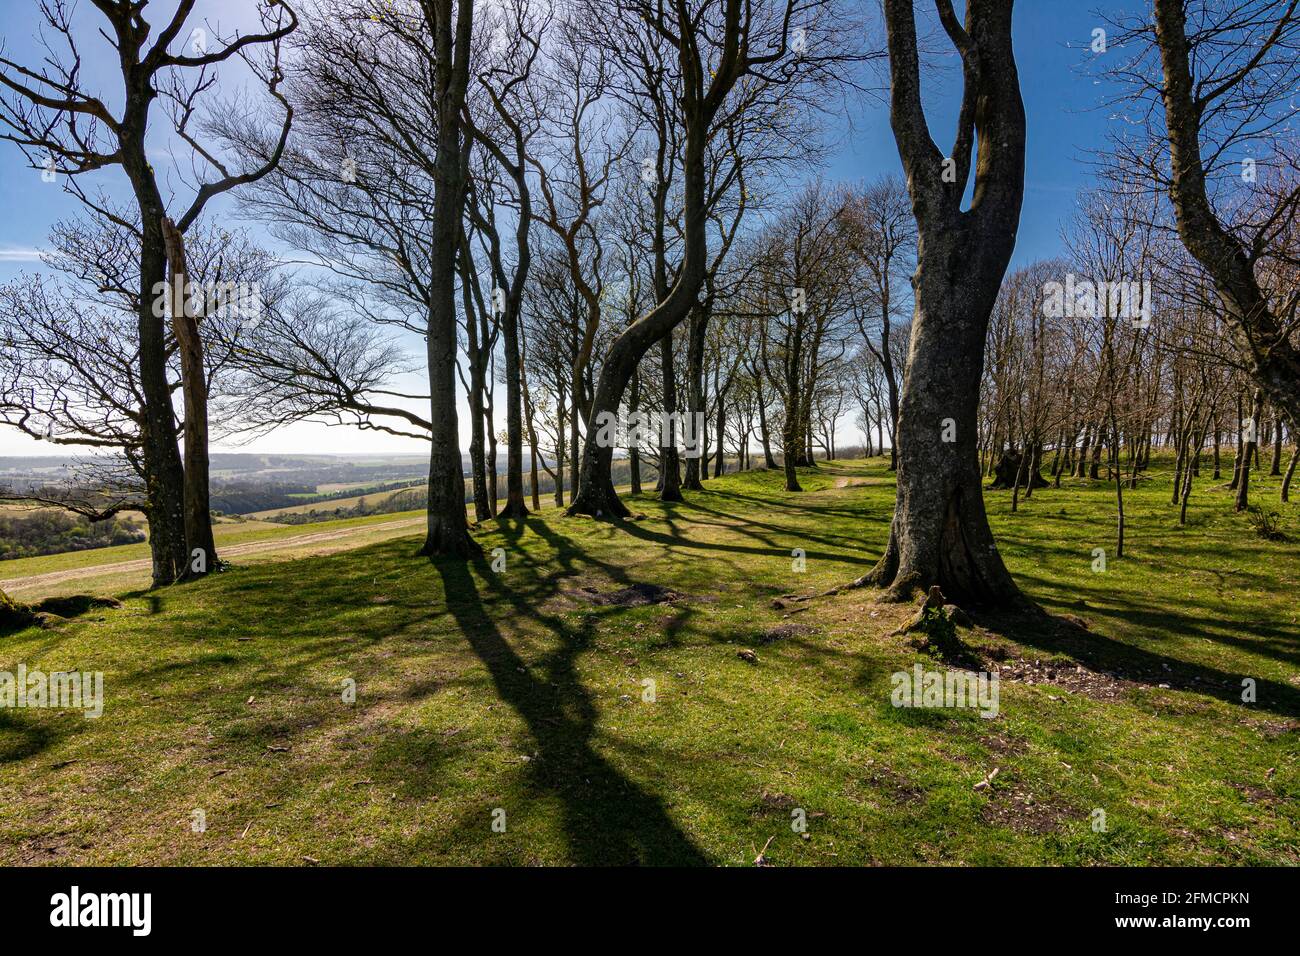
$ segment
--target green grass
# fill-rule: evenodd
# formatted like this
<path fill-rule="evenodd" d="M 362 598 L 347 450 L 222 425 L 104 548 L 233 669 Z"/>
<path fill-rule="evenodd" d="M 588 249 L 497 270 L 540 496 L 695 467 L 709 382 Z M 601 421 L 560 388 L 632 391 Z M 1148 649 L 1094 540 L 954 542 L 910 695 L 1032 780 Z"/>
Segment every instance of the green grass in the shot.
<path fill-rule="evenodd" d="M 421 512 L 405 512 L 335 520 L 327 520 L 292 526 L 258 521 L 215 523 L 213 527 L 218 553 L 226 546 L 266 541 L 383 523 L 414 516 Z M 0 586 L 8 580 L 49 573 L 89 568 L 107 564 L 150 558 L 149 544 L 142 543 L 9 560 L 0 562 Z"/>
<path fill-rule="evenodd" d="M 377 506 L 396 495 L 409 491 L 425 491 L 427 485 L 416 485 L 336 499 L 316 500 L 293 506 L 270 509 L 251 513 L 246 516 L 251 519 L 264 519 L 291 514 L 308 514 L 314 511 L 322 513 L 331 513 L 338 509 L 348 510 L 357 507 L 363 500 L 372 506 Z M 314 497 L 309 495 L 290 495 L 290 497 L 305 498 Z"/>
<path fill-rule="evenodd" d="M 839 584 L 869 568 L 885 542 L 892 508 L 893 478 L 876 462 L 839 462 L 800 474 L 805 493 L 784 493 L 779 475 L 760 472 L 714 480 L 682 505 L 635 499 L 644 518 L 620 528 L 547 510 L 520 526 L 494 523 L 477 534 L 487 557 L 471 565 L 416 559 L 414 536 L 313 559 L 242 566 L 197 583 L 127 596 L 125 607 L 0 639 L 0 665 L 105 671 L 104 717 L 36 710 L 0 712 L 0 863 L 365 864 L 751 863 L 763 847 L 774 864 L 1294 864 L 1300 861 L 1298 580 L 1295 504 L 1286 512 L 1292 542 L 1263 543 L 1206 477 L 1198 483 L 1188 527 L 1179 529 L 1164 472 L 1127 495 L 1130 524 L 1125 558 L 1113 558 L 1113 488 L 1084 481 L 1039 491 L 1013 515 L 1006 492 L 986 494 L 999 545 L 1018 581 L 1058 620 L 1002 618 L 961 636 L 995 667 L 1050 663 L 1057 681 L 1002 679 L 1000 715 L 984 721 L 974 711 L 894 709 L 889 674 L 929 660 L 893 632 L 913 608 L 877 603 L 869 590 L 820 599 L 787 619 L 772 597 Z M 654 582 L 681 592 L 680 601 L 635 607 L 593 603 L 583 594 Z M 1258 702 L 1240 702 L 1241 678 L 1256 680 Z M 1107 572 L 1092 572 L 1094 546 L 1108 550 Z M 771 627 L 798 624 L 796 632 L 763 644 Z M 808 816 L 806 839 L 790 827 L 796 808 Z M 356 680 L 356 704 L 340 699 L 343 679 Z M 792 572 L 791 549 L 806 551 L 807 571 Z M 193 810 L 206 811 L 207 832 L 191 832 Z M 1258 484 L 1257 499 L 1276 501 L 1276 483 Z M 1107 832 L 1092 831 L 1092 810 L 1106 811 Z M 490 570 L 496 547 L 506 550 L 505 572 Z M 491 829 L 496 808 L 506 811 L 506 832 Z M 656 701 L 642 701 L 645 679 L 655 681 Z M 741 661 L 738 649 L 756 649 L 760 663 Z"/>

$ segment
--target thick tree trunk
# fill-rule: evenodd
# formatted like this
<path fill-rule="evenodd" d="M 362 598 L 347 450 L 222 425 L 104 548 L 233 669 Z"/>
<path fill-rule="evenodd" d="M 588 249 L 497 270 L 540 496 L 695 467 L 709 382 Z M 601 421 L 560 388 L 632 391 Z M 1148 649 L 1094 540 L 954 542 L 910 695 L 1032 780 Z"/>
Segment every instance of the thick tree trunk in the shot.
<path fill-rule="evenodd" d="M 216 569 L 218 561 L 211 521 L 208 413 L 208 383 L 198 316 L 192 299 L 183 237 L 170 219 L 163 218 L 162 228 L 167 256 L 171 266 L 169 289 L 172 323 L 180 360 L 184 409 L 184 527 L 189 560 L 184 577 L 202 576 Z"/>
<path fill-rule="evenodd" d="M 471 416 L 471 432 L 469 448 L 472 493 L 476 522 L 485 522 L 491 517 L 486 466 L 484 423 L 485 408 L 483 399 L 485 388 L 487 353 L 479 346 L 479 317 L 476 313 L 473 298 L 476 280 L 470 257 L 469 243 L 462 234 L 459 261 L 463 309 L 465 320 L 469 378 L 468 403 Z"/>
<path fill-rule="evenodd" d="M 943 178 L 944 159 L 930 138 L 922 105 L 914 12 L 911 0 L 885 0 L 891 71 L 891 122 L 908 180 L 919 237 L 910 356 L 900 401 L 896 506 L 887 551 L 865 581 L 887 588 L 895 600 L 938 584 L 947 597 L 976 604 L 1011 604 L 1020 595 L 997 551 L 984 508 L 978 452 L 978 408 L 989 317 L 1014 247 L 1024 189 L 1025 120 L 1011 40 L 1011 0 L 970 0 L 966 6 L 966 27 L 947 21 L 944 28 L 963 56 L 965 85 L 955 153 L 956 182 Z M 961 209 L 976 142 L 974 199 L 969 210 Z"/>
<path fill-rule="evenodd" d="M 678 53 L 684 67 L 681 102 L 683 130 L 682 259 L 674 286 L 651 310 L 624 329 L 610 347 L 594 391 L 591 422 L 583 452 L 581 485 L 569 512 L 598 516 L 627 516 L 627 509 L 618 499 L 611 480 L 612 449 L 597 441 L 601 415 L 614 415 L 631 376 L 647 350 L 681 323 L 697 301 L 705 276 L 707 255 L 705 162 L 713 121 L 720 107 L 748 66 L 741 46 L 748 7 L 737 2 L 728 2 L 724 11 L 723 52 L 714 69 L 700 62 L 698 48 L 691 42 L 689 22 L 679 23 L 683 35 Z M 685 5 L 678 6 L 678 17 L 686 17 Z"/>
<path fill-rule="evenodd" d="M 705 241 L 703 215 L 704 178 L 703 171 L 704 130 L 688 133 L 685 168 L 686 188 L 686 245 L 683 262 L 675 285 L 667 297 L 647 314 L 629 325 L 615 340 L 602 366 L 592 405 L 592 423 L 583 448 L 581 482 L 568 513 L 607 518 L 628 516 L 628 510 L 618 499 L 611 478 L 612 448 L 597 442 L 600 415 L 613 415 L 633 372 L 646 352 L 685 319 L 703 283 L 705 258 Z M 673 471 L 665 461 L 660 463 L 660 474 Z"/>
<path fill-rule="evenodd" d="M 630 493 L 636 495 L 642 493 L 640 448 L 634 442 L 629 450 Z M 633 374 L 630 385 L 629 412 L 635 412 L 639 410 L 640 396 L 640 380 L 638 371 Z"/>
<path fill-rule="evenodd" d="M 938 584 L 949 599 L 996 604 L 1014 599 L 1018 592 L 996 549 L 985 512 L 978 459 L 975 448 L 976 419 L 987 319 L 993 298 L 983 291 L 989 308 L 983 309 L 957 290 L 935 290 L 946 293 L 934 307 L 929 290 L 940 284 L 918 272 L 918 304 L 914 318 L 912 358 L 903 384 L 899 431 L 900 454 L 895 514 L 886 553 L 868 577 L 868 583 L 889 587 L 893 598 L 908 599 L 914 591 Z M 945 425 L 954 440 L 945 443 Z"/>
<path fill-rule="evenodd" d="M 453 0 L 426 0 L 434 15 L 435 41 L 440 55 L 435 83 L 438 95 L 438 134 L 435 161 L 437 171 L 430 242 L 427 354 L 431 409 L 430 457 L 426 538 L 420 553 L 429 556 L 467 557 L 479 550 L 468 532 L 457 417 L 456 384 L 457 323 L 454 297 L 456 250 L 461 231 L 465 191 L 461 115 L 468 81 L 472 11 L 472 0 L 456 0 L 455 23 L 452 16 Z"/>
<path fill-rule="evenodd" d="M 502 513 L 505 517 L 522 518 L 528 514 L 523 477 L 523 438 L 521 385 L 517 304 L 508 303 L 502 318 L 503 348 L 505 352 L 507 456 L 507 495 L 506 506 Z"/>
<path fill-rule="evenodd" d="M 138 318 L 140 379 L 144 400 L 141 410 L 141 454 L 148 505 L 147 514 L 154 586 L 170 584 L 184 577 L 189 567 L 189 556 L 185 534 L 184 471 L 178 446 L 176 424 L 167 377 L 164 321 L 161 314 L 155 316 L 154 300 L 157 288 L 162 288 L 165 281 L 165 251 L 161 229 L 162 203 L 157 199 L 141 203 L 144 215 L 142 229 L 140 306 Z"/>

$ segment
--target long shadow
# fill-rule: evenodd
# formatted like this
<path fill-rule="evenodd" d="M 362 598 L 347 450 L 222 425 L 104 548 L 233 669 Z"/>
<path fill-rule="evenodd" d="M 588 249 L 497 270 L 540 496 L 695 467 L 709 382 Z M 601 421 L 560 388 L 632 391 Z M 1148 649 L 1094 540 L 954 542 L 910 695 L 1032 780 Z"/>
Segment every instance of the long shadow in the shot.
<path fill-rule="evenodd" d="M 992 631 L 1018 643 L 1050 652 L 1064 653 L 1095 671 L 1108 672 L 1123 679 L 1153 686 L 1167 683 L 1171 688 L 1202 693 L 1253 711 L 1268 712 L 1293 718 L 1300 718 L 1300 690 L 1286 684 L 1245 673 L 1229 674 L 1214 668 L 1159 654 L 1101 635 L 1035 606 L 1012 612 L 981 615 L 980 621 Z M 1251 677 L 1256 681 L 1257 703 L 1244 704 L 1242 700 L 1242 678 Z"/>
<path fill-rule="evenodd" d="M 772 547 L 779 547 L 771 538 L 760 533 L 757 529 L 764 529 L 779 535 L 785 540 L 806 540 L 815 541 L 829 547 L 859 548 L 862 540 L 846 535 L 818 535 L 801 528 L 794 528 L 757 520 L 703 505 L 697 501 L 691 501 L 692 510 L 722 518 L 732 519 L 737 524 L 718 523 L 714 526 L 752 537 Z M 891 516 L 876 516 L 882 522 Z"/>
<path fill-rule="evenodd" d="M 752 547 L 735 544 L 723 544 L 716 542 L 705 542 L 649 530 L 639 523 L 620 519 L 610 522 L 634 537 L 668 546 L 743 554 L 767 556 L 785 556 L 789 553 L 782 549 L 763 547 Z M 822 559 L 852 565 L 874 565 L 875 559 L 856 558 L 846 554 L 815 551 L 807 551 L 806 556 L 810 559 Z"/>
<path fill-rule="evenodd" d="M 597 714 L 589 693 L 577 676 L 576 661 L 593 641 L 590 620 L 575 629 L 556 619 L 545 621 L 561 642 L 559 648 L 541 661 L 534 672 L 507 641 L 485 607 L 470 566 L 463 561 L 431 561 L 442 580 L 446 604 L 469 645 L 487 668 L 499 695 L 524 719 L 541 753 L 529 767 L 537 787 L 556 793 L 562 800 L 564 825 L 576 863 L 587 865 L 703 865 L 710 862 L 671 819 L 661 801 L 621 774 L 592 748 Z M 482 575 L 514 609 L 542 621 L 535 602 L 497 583 L 486 561 L 474 562 Z"/>
<path fill-rule="evenodd" d="M 1118 594 L 1112 593 L 1103 597 L 1088 593 L 1091 600 L 1086 607 L 1087 615 L 1112 618 L 1159 633 L 1196 637 L 1289 664 L 1300 664 L 1300 644 L 1295 633 L 1275 626 L 1253 623 L 1250 639 L 1235 637 L 1204 626 L 1201 616 L 1206 613 L 1206 607 L 1189 602 L 1162 598 L 1159 609 L 1135 605 L 1131 602 L 1120 600 Z M 1044 593 L 1052 584 L 1039 577 L 1021 572 L 1015 575 L 1020 582 L 1031 582 L 1042 596 L 1035 599 L 1045 607 L 1055 607 L 1067 613 L 1077 610 L 1080 605 Z M 1179 606 L 1187 608 L 1187 614 L 1176 610 Z M 1110 605 L 1102 604 L 1102 600 L 1110 601 Z"/>

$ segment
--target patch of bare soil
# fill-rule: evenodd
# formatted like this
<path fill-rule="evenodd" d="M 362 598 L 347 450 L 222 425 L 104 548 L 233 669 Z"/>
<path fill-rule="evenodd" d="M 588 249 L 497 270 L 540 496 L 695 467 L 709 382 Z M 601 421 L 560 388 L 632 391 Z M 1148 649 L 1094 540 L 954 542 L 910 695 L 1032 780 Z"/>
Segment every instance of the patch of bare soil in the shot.
<path fill-rule="evenodd" d="M 818 629 L 811 625 L 799 623 L 789 623 L 772 626 L 755 637 L 755 642 L 760 645 L 770 644 L 780 640 L 809 635 L 818 633 Z"/>
<path fill-rule="evenodd" d="M 1039 799 L 1029 792 L 1017 786 L 993 789 L 988 801 L 981 811 L 981 818 L 988 824 L 1041 835 L 1058 831 L 1064 822 L 1075 815 L 1072 811 L 1061 805 Z"/>
<path fill-rule="evenodd" d="M 1243 796 L 1246 801 L 1252 804 L 1274 805 L 1282 803 L 1282 798 L 1270 790 L 1260 787 L 1247 784 L 1229 783 L 1231 787 Z"/>
<path fill-rule="evenodd" d="M 683 599 L 685 595 L 680 592 L 659 585 L 648 583 L 637 583 L 630 586 L 612 591 L 603 592 L 593 587 L 585 587 L 564 592 L 570 597 L 600 606 L 633 607 L 669 603 Z"/>
<path fill-rule="evenodd" d="M 1023 659 L 1009 659 L 993 669 L 1001 681 L 1009 681 L 1028 685 L 1047 684 L 1057 686 L 1096 700 L 1115 701 L 1140 684 L 1107 673 L 1090 670 L 1081 665 L 1059 662 Z"/>
<path fill-rule="evenodd" d="M 771 791 L 764 789 L 750 809 L 753 815 L 761 815 L 769 813 L 787 814 L 796 807 L 797 803 L 793 797 L 778 791 Z"/>
<path fill-rule="evenodd" d="M 1284 734 L 1300 732 L 1300 721 L 1292 720 L 1283 720 L 1279 721 L 1263 719 L 1248 718 L 1239 722 L 1260 732 L 1268 739 L 1274 739 Z"/>
<path fill-rule="evenodd" d="M 888 767 L 874 767 L 866 779 L 867 783 L 876 790 L 883 791 L 894 803 L 910 803 L 922 795 L 922 790 L 907 778 Z"/>

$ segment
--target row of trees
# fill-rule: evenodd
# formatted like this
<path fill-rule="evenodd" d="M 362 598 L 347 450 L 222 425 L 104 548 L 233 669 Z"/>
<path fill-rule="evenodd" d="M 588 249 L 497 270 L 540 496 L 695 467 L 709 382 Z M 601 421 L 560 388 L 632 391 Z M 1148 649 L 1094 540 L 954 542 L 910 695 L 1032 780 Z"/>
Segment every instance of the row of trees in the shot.
<path fill-rule="evenodd" d="M 1098 64 L 1136 122 L 1104 154 L 1110 188 L 1084 200 L 1063 259 L 1007 274 L 1023 201 L 1026 122 L 1012 48 L 1012 0 L 939 1 L 921 18 L 912 0 L 675 0 L 474 3 L 458 0 L 281 0 L 258 7 L 262 25 L 199 50 L 188 30 L 192 1 L 156 25 L 127 0 L 94 0 L 121 59 L 124 111 L 84 89 L 74 19 L 60 0 L 41 8 L 67 53 L 36 69 L 0 57 L 1 121 L 36 169 L 49 157 L 84 214 L 55 228 L 49 262 L 59 277 L 29 279 L 0 289 L 0 416 L 33 436 L 116 451 L 59 500 L 96 518 L 139 507 L 149 517 L 156 584 L 215 567 L 205 477 L 209 429 L 231 436 L 321 419 L 429 442 L 426 555 L 474 553 L 465 510 L 457 394 L 466 396 L 475 518 L 526 515 L 547 472 L 570 514 L 625 516 L 613 483 L 614 448 L 599 425 L 620 409 L 657 412 L 673 426 L 626 450 L 633 491 L 653 466 L 660 496 L 676 500 L 733 460 L 783 468 L 790 491 L 818 449 L 834 454 L 837 421 L 852 415 L 898 471 L 897 508 L 885 556 L 863 580 L 901 598 L 931 583 L 970 601 L 1017 600 L 985 518 L 981 480 L 986 469 L 1030 496 L 1050 450 L 1054 473 L 1105 466 L 1121 499 L 1159 442 L 1178 450 L 1181 501 L 1212 434 L 1260 440 L 1237 423 L 1258 420 L 1278 449 L 1300 413 L 1294 272 L 1296 187 L 1285 139 L 1299 25 L 1294 1 L 1156 0 L 1151 18 L 1112 25 L 1121 40 Z M 846 187 L 817 180 L 822 116 L 870 92 L 874 65 L 887 66 L 890 116 L 905 177 Z M 1135 332 L 1118 312 L 1049 317 L 1044 290 L 1076 273 L 1093 282 L 1134 282 L 1153 323 Z M 961 65 L 956 128 L 947 149 L 935 144 L 921 97 L 921 75 L 939 48 Z M 295 270 L 203 211 L 228 191 L 240 216 L 262 222 L 300 264 Z M 149 152 L 164 138 L 196 173 L 188 206 L 163 200 Z M 235 61 L 263 96 L 220 99 L 214 68 Z M 121 166 L 131 199 L 82 189 L 83 176 Z M 234 305 L 193 291 L 233 286 L 258 292 Z M 498 509 L 497 443 L 506 445 L 505 499 Z M 1249 146 L 1251 178 L 1236 175 L 1234 155 Z M 155 113 L 165 113 L 167 137 L 145 138 Z M 158 307 L 167 263 L 174 281 Z"/>

